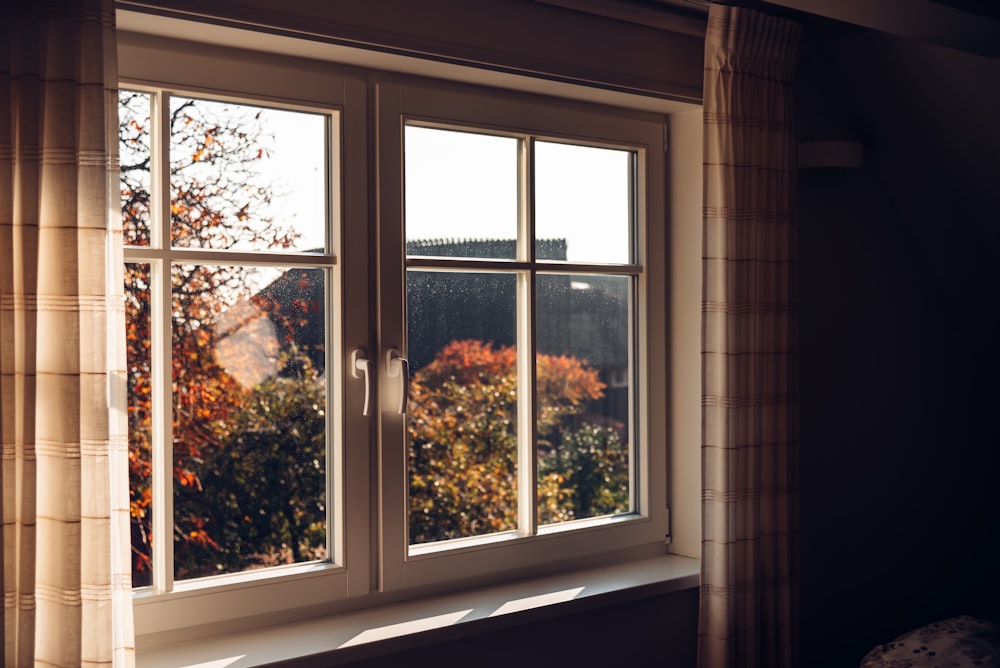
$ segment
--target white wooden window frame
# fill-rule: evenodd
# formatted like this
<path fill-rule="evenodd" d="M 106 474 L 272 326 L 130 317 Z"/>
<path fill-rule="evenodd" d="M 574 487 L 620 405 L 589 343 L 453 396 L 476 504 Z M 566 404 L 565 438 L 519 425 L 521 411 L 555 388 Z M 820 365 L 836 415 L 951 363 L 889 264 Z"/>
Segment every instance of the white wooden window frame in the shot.
<path fill-rule="evenodd" d="M 291 615 L 308 608 L 340 602 L 370 592 L 370 535 L 368 446 L 370 423 L 360 415 L 362 397 L 346 370 L 347 359 L 341 352 L 367 346 L 368 297 L 345 290 L 345 272 L 364 277 L 368 269 L 366 210 L 365 83 L 355 75 L 297 60 L 190 44 L 176 44 L 154 39 L 125 42 L 118 87 L 151 95 L 151 246 L 125 248 L 125 261 L 149 264 L 154 277 L 153 368 L 154 377 L 153 492 L 154 536 L 171 536 L 173 479 L 170 458 L 169 418 L 171 405 L 169 306 L 170 296 L 169 266 L 173 261 L 323 268 L 327 278 L 327 446 L 328 544 L 333 548 L 328 560 L 176 582 L 172 578 L 172 549 L 168 541 L 153 541 L 153 585 L 135 590 L 134 601 L 136 637 L 207 632 L 233 619 L 278 614 Z M 170 96 L 209 99 L 322 114 L 328 118 L 326 136 L 316 138 L 328 146 L 326 253 L 242 252 L 171 248 L 169 236 L 169 137 L 164 136 Z M 358 317 L 342 318 L 344 312 Z"/>
<path fill-rule="evenodd" d="M 664 115 L 513 92 L 354 69 L 316 61 L 125 33 L 120 41 L 120 87 L 328 113 L 339 120 L 340 152 L 331 159 L 329 257 L 304 259 L 305 263 L 327 263 L 329 274 L 329 380 L 331 462 L 339 462 L 332 484 L 334 512 L 348 511 L 334 525 L 334 544 L 343 550 L 330 563 L 296 565 L 170 585 L 168 576 L 158 576 L 156 587 L 135 593 L 136 636 L 146 645 L 217 633 L 254 619 L 305 619 L 318 613 L 348 610 L 478 584 L 495 584 L 514 577 L 663 555 L 668 532 L 666 411 L 646 408 L 667 405 L 667 349 L 649 342 L 667 341 L 667 254 L 665 135 Z M 632 150 L 637 156 L 636 318 L 634 323 L 638 365 L 634 391 L 639 410 L 633 433 L 639 442 L 634 514 L 579 522 L 513 537 L 457 542 L 445 550 L 411 549 L 406 540 L 405 449 L 403 418 L 390 408 L 398 401 L 398 380 L 386 376 L 385 352 L 403 345 L 402 131 L 408 117 Z M 378 410 L 375 420 L 362 416 L 363 389 L 347 370 L 354 349 L 370 350 L 377 365 Z M 169 261 L 165 250 L 129 249 L 125 261 Z M 152 206 L 164 208 L 165 183 L 158 184 L 160 200 Z M 377 286 L 367 283 L 377 271 Z"/>
<path fill-rule="evenodd" d="M 560 264 L 568 270 L 634 275 L 637 284 L 636 311 L 631 326 L 636 349 L 634 446 L 633 513 L 537 528 L 532 504 L 522 504 L 520 530 L 497 535 L 454 540 L 431 546 L 409 546 L 407 536 L 405 417 L 390 409 L 380 412 L 380 585 L 383 591 L 445 585 L 458 581 L 487 583 L 512 572 L 543 572 L 556 563 L 605 558 L 624 559 L 631 552 L 662 548 L 667 533 L 666 470 L 666 428 L 664 411 L 651 411 L 647 407 L 666 404 L 666 351 L 648 342 L 666 340 L 665 313 L 655 305 L 665 303 L 665 264 L 648 262 L 650 249 L 658 249 L 657 257 L 665 257 L 665 225 L 649 222 L 665 220 L 663 189 L 649 185 L 665 183 L 663 117 L 482 88 L 387 77 L 376 83 L 378 130 L 378 199 L 380 359 L 391 349 L 405 350 L 404 168 L 404 134 L 407 123 L 480 130 L 515 137 L 549 139 L 635 152 L 635 264 L 620 267 Z M 534 312 L 529 298 L 519 299 L 520 343 L 528 343 Z M 383 406 L 393 407 L 400 390 L 397 379 L 381 378 Z M 521 268 L 522 276 L 559 268 L 550 263 L 528 262 Z M 519 465 L 522 491 L 532 489 L 535 467 Z M 465 264 L 457 260 L 437 263 L 455 268 Z M 527 230 L 529 214 L 522 213 L 521 229 Z M 428 265 L 427 261 L 415 260 L 413 267 Z M 533 355 L 519 355 L 523 362 L 533 360 Z M 530 413 L 522 416 L 522 423 L 530 421 Z M 532 450 L 522 446 L 522 456 Z"/>

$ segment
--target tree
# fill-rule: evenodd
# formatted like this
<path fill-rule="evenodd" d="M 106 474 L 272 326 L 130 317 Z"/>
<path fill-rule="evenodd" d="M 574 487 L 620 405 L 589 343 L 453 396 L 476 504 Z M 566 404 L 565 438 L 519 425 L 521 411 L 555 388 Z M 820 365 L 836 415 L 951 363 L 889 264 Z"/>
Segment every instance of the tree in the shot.
<path fill-rule="evenodd" d="M 407 426 L 409 441 L 409 526 L 411 543 L 421 543 L 515 529 L 517 520 L 516 451 L 517 400 L 516 349 L 475 340 L 452 341 L 411 378 Z M 602 398 L 604 387 L 596 370 L 571 356 L 539 355 L 537 359 L 537 421 L 539 456 L 538 498 L 541 524 L 617 512 L 628 508 L 628 457 L 617 427 L 598 425 L 586 415 L 587 403 Z"/>
<path fill-rule="evenodd" d="M 221 437 L 219 447 L 207 448 L 199 470 L 203 488 L 181 487 L 178 496 L 186 507 L 197 508 L 215 545 L 189 544 L 179 577 L 205 574 L 206 568 L 227 573 L 256 567 L 325 557 L 325 391 L 323 380 L 307 358 L 298 357 L 295 376 L 271 376 L 252 389 L 228 425 L 230 432 Z"/>
<path fill-rule="evenodd" d="M 323 550 L 326 538 L 299 525 L 316 526 L 315 510 L 323 511 L 324 476 L 323 447 L 315 453 L 314 436 L 325 433 L 321 382 L 305 351 L 286 346 L 279 366 L 291 372 L 249 388 L 220 366 L 217 353 L 222 333 L 214 325 L 237 303 L 248 303 L 253 318 L 267 318 L 291 340 L 303 314 L 275 299 L 256 295 L 247 267 L 204 264 L 173 266 L 170 277 L 172 289 L 172 342 L 174 525 L 175 574 L 183 578 L 248 568 L 277 559 L 284 560 Z M 296 239 L 293 230 L 276 224 L 266 214 L 273 190 L 261 177 L 257 164 L 269 155 L 272 137 L 267 136 L 260 112 L 201 100 L 176 100 L 169 113 L 171 203 L 170 220 L 172 244 L 186 247 L 287 249 Z M 126 295 L 133 583 L 138 586 L 149 583 L 153 536 L 151 522 L 152 387 L 150 274 L 147 264 L 126 264 Z M 142 93 L 123 90 L 119 98 L 122 212 L 125 243 L 134 246 L 150 245 L 150 148 L 149 97 Z M 275 525 L 269 530 L 249 521 L 236 528 L 231 518 L 261 515 L 249 499 L 274 499 L 263 494 L 237 497 L 230 493 L 257 470 L 266 470 L 278 480 L 294 478 L 301 483 L 288 488 L 290 497 L 281 509 L 267 508 Z M 290 448 L 302 447 L 309 466 L 303 468 L 289 459 Z M 264 418 L 261 410 L 275 403 L 280 409 Z M 254 483 L 273 489 L 272 481 L 257 476 Z M 238 509 L 225 499 L 236 499 L 244 506 Z M 297 441 L 286 438 L 292 432 L 303 434 Z"/>

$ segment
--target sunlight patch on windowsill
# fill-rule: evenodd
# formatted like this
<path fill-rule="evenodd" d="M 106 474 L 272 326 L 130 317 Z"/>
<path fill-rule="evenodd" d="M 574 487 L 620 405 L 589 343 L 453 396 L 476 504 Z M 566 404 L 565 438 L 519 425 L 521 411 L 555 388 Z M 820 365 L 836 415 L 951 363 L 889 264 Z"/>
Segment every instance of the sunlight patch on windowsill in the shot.
<path fill-rule="evenodd" d="M 341 647 L 348 647 L 426 631 L 456 624 L 463 618 L 472 613 L 474 609 L 468 609 L 455 612 L 408 621 L 365 630 L 341 645 Z"/>
<path fill-rule="evenodd" d="M 698 587 L 700 562 L 696 559 L 669 554 L 605 567 L 585 569 L 489 587 L 400 602 L 291 623 L 279 623 L 272 626 L 149 648 L 138 647 L 137 662 L 145 668 L 247 668 L 279 664 L 283 666 L 330 664 L 402 651 L 430 641 L 481 633 L 653 595 L 664 595 Z"/>
<path fill-rule="evenodd" d="M 572 600 L 585 590 L 583 586 L 574 588 L 507 601 L 489 616 L 493 617 L 559 603 L 563 603 Z"/>

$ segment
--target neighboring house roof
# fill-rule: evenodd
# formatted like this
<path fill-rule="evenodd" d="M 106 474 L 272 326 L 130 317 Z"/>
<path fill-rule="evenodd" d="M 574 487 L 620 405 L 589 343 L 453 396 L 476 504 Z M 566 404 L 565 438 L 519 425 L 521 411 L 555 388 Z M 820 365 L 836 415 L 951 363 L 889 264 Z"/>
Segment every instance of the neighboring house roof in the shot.
<path fill-rule="evenodd" d="M 412 323 L 420 323 L 408 332 L 407 353 L 414 371 L 429 363 L 437 352 L 453 340 L 474 339 L 510 346 L 516 343 L 516 276 L 509 272 L 448 272 L 412 270 L 407 272 L 407 318 Z M 629 282 L 621 277 L 563 275 L 555 271 L 539 275 L 536 303 L 538 314 L 536 333 L 539 352 L 570 355 L 585 360 L 603 373 L 606 383 L 611 374 L 627 373 L 629 350 Z M 263 360 L 294 349 L 307 355 L 321 374 L 324 370 L 325 327 L 325 300 L 322 269 L 291 268 L 247 302 L 231 309 L 218 321 L 226 325 L 219 337 L 226 351 L 239 351 L 244 365 L 249 358 L 258 360 L 245 376 L 250 379 L 278 368 Z M 515 258 L 516 242 L 511 239 L 445 239 L 408 242 L 405 249 L 410 256 L 473 257 L 492 259 Z M 566 239 L 542 239 L 535 250 L 540 259 L 563 261 L 566 257 Z M 252 341 L 262 336 L 271 340 Z M 259 321 L 267 315 L 269 324 Z"/>

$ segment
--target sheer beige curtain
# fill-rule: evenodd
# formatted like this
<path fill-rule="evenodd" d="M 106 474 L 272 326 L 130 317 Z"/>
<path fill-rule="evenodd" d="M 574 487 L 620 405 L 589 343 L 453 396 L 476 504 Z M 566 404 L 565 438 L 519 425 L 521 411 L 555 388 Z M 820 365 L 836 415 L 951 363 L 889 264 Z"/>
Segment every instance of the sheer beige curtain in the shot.
<path fill-rule="evenodd" d="M 793 218 L 795 170 L 789 83 L 796 62 L 799 28 L 795 23 L 745 8 L 711 5 L 705 47 L 704 112 L 703 405 L 703 543 L 698 662 L 702 668 L 730 666 L 794 666 L 796 661 L 797 409 L 797 338 L 795 278 L 796 237 Z"/>
<path fill-rule="evenodd" d="M 128 542 L 127 450 L 123 399 L 124 363 L 121 238 L 117 170 L 117 71 L 112 0 L 37 0 L 4 4 L 0 12 L 0 363 L 0 432 L 2 436 L 2 534 L 4 666 L 128 666 L 133 662 Z"/>

